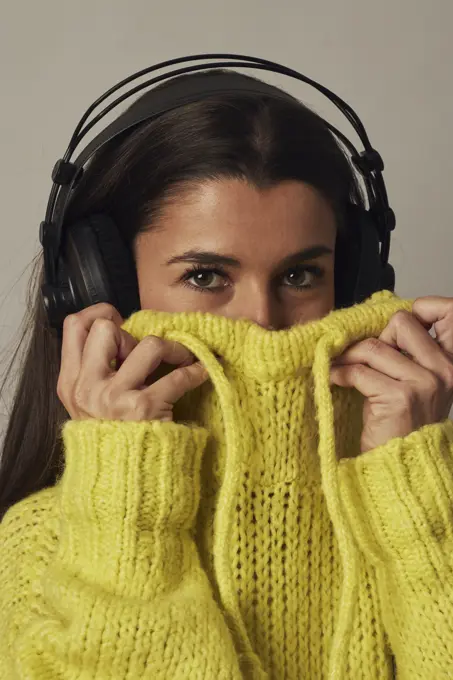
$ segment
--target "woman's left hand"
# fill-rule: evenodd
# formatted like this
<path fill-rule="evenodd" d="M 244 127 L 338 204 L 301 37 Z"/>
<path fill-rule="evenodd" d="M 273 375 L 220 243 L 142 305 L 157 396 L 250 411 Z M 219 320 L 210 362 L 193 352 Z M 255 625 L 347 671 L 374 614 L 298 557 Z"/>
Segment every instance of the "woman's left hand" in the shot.
<path fill-rule="evenodd" d="M 394 315 L 378 339 L 367 339 L 352 346 L 333 362 L 331 372 L 331 382 L 342 387 L 354 387 L 365 397 L 361 443 L 361 451 L 365 452 L 383 444 L 396 437 L 404 437 L 425 425 L 440 422 L 448 418 L 453 402 L 453 298 L 435 297 L 424 297 L 416 300 L 413 305 L 412 313 L 401 311 Z M 436 334 L 436 340 L 427 332 L 433 327 Z"/>

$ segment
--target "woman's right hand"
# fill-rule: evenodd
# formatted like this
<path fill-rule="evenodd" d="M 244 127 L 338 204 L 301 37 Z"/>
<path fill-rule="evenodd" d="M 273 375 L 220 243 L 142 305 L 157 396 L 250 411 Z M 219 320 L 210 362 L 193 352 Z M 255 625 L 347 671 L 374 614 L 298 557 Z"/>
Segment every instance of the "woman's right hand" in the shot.
<path fill-rule="evenodd" d="M 201 385 L 209 375 L 190 351 L 181 344 L 150 335 L 138 342 L 128 333 L 121 328 L 124 319 L 114 307 L 106 303 L 100 303 L 68 316 L 64 321 L 60 372 L 57 385 L 57 394 L 72 419 L 147 420 L 171 421 L 173 417 L 173 405 L 187 392 Z M 162 362 L 180 366 L 152 383 L 153 374 Z M 111 367 L 115 359 L 119 365 L 117 371 Z"/>

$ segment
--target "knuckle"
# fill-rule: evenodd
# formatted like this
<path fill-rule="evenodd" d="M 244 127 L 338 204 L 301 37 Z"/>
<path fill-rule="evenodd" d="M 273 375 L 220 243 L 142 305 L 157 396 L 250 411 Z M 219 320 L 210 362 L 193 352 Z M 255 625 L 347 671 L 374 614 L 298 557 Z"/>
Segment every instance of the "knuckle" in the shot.
<path fill-rule="evenodd" d="M 147 394 L 143 392 L 139 392 L 131 394 L 130 405 L 132 410 L 134 414 L 134 419 L 143 420 L 149 418 L 151 414 L 153 406 L 153 401 L 151 395 Z"/>
<path fill-rule="evenodd" d="M 110 332 L 112 328 L 113 324 L 114 325 L 112 321 L 103 317 L 97 317 L 93 322 L 92 326 L 93 330 L 95 330 L 98 332 Z"/>
<path fill-rule="evenodd" d="M 104 302 L 100 302 L 92 306 L 94 308 L 101 314 L 106 315 L 116 316 L 118 313 L 116 309 L 112 304 Z"/>
<path fill-rule="evenodd" d="M 146 347 L 150 350 L 156 351 L 160 351 L 162 349 L 164 342 L 162 339 L 154 335 L 149 335 L 141 340 L 140 344 Z"/>
<path fill-rule="evenodd" d="M 73 313 L 68 315 L 64 318 L 63 325 L 63 333 L 67 332 L 74 328 L 75 328 L 82 324 L 82 319 L 80 313 Z"/>
<path fill-rule="evenodd" d="M 164 344 L 168 347 L 170 355 L 173 355 L 178 353 L 179 352 L 187 352 L 187 354 L 189 354 L 189 350 L 179 343 L 178 341 L 165 338 L 166 339 L 162 339 L 163 344 Z"/>
<path fill-rule="evenodd" d="M 122 400 L 124 392 L 112 379 L 103 386 L 99 396 L 99 402 L 102 413 L 112 418 L 120 417 L 123 409 Z"/>
<path fill-rule="evenodd" d="M 416 401 L 416 397 L 414 389 L 411 385 L 402 383 L 397 387 L 396 394 L 395 405 L 398 410 L 404 413 L 412 409 Z"/>
<path fill-rule="evenodd" d="M 115 325 L 122 322 L 122 318 L 120 314 L 114 306 L 108 303 L 98 303 L 85 308 L 78 312 L 67 315 L 63 321 L 63 331 L 81 326 L 85 326 L 95 313 L 96 316 L 90 325 L 94 325 L 99 320 L 103 320 L 111 323 Z"/>
<path fill-rule="evenodd" d="M 190 386 L 191 382 L 191 372 L 189 367 L 181 367 L 171 373 L 171 378 L 175 386 L 183 389 Z"/>
<path fill-rule="evenodd" d="M 406 328 L 411 322 L 412 318 L 412 314 L 404 310 L 398 310 L 393 316 L 390 322 L 397 328 Z"/>
<path fill-rule="evenodd" d="M 441 390 L 442 386 L 441 380 L 437 376 L 433 374 L 429 374 L 426 379 L 425 384 L 425 392 L 430 395 L 435 395 Z"/>
<path fill-rule="evenodd" d="M 359 380 L 364 376 L 366 372 L 366 368 L 365 365 L 361 364 L 357 364 L 352 367 L 351 368 L 351 372 L 353 379 Z"/>
<path fill-rule="evenodd" d="M 382 349 L 383 343 L 377 338 L 369 338 L 364 341 L 364 347 L 367 352 L 371 354 L 375 354 L 381 351 Z"/>
<path fill-rule="evenodd" d="M 121 317 L 118 311 L 112 304 L 104 302 L 100 302 L 90 306 L 82 310 L 78 313 L 83 317 L 92 317 L 95 313 L 97 318 L 104 318 L 113 322 Z"/>

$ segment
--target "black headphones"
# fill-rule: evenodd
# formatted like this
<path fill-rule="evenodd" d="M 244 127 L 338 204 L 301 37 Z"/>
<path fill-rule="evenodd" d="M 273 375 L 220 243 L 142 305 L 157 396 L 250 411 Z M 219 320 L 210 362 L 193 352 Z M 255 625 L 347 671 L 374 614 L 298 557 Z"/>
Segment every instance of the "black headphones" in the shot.
<path fill-rule="evenodd" d="M 350 106 L 328 89 L 296 71 L 265 59 L 231 54 L 206 54 L 173 59 L 142 70 L 115 85 L 90 106 L 76 127 L 65 155 L 56 164 L 52 173 L 53 184 L 48 201 L 45 219 L 40 226 L 40 239 L 44 254 L 45 280 L 40 289 L 50 325 L 60 336 L 65 316 L 100 302 L 108 302 L 116 307 L 124 319 L 140 308 L 136 271 L 131 252 L 125 245 L 113 221 L 105 215 L 90 216 L 75 224 L 65 225 L 65 215 L 70 198 L 89 160 L 107 143 L 122 134 L 173 109 L 223 93 L 242 92 L 295 101 L 293 97 L 270 84 L 244 79 L 237 73 L 211 74 L 209 70 L 238 66 L 284 74 L 310 85 L 325 95 L 342 111 L 357 133 L 365 149 L 360 153 L 342 133 L 326 121 L 326 125 L 348 151 L 352 162 L 363 180 L 367 195 L 368 209 L 349 204 L 347 219 L 354 238 L 347 242 L 339 239 L 338 247 L 343 265 L 340 275 L 342 288 L 341 307 L 362 301 L 373 293 L 382 289 L 394 290 L 395 282 L 394 270 L 388 262 L 391 232 L 395 227 L 395 216 L 389 205 L 382 173 L 384 166 L 381 156 L 371 145 L 362 123 Z M 72 156 L 86 134 L 113 109 L 131 96 L 167 79 L 197 71 L 206 71 L 196 79 L 176 80 L 162 90 L 149 90 L 93 139 L 73 162 Z M 177 64 L 203 60 L 214 60 L 173 70 L 135 85 L 106 106 L 89 121 L 94 111 L 118 90 L 146 75 Z"/>

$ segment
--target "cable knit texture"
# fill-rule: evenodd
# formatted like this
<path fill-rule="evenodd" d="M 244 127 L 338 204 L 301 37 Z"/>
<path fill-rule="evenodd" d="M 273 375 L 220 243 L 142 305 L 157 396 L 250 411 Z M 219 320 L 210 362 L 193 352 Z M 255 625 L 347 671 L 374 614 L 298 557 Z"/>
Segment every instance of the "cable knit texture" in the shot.
<path fill-rule="evenodd" d="M 153 334 L 183 343 L 205 363 L 211 379 L 175 405 L 175 422 L 70 421 L 63 426 L 66 467 L 57 485 L 31 496 L 10 509 L 0 527 L 0 680 L 135 680 L 142 678 L 156 680 L 313 680 L 376 679 L 421 680 L 453 678 L 453 423 L 449 421 L 429 427 L 360 455 L 362 398 L 355 391 L 329 387 L 329 362 L 352 342 L 379 335 L 397 309 L 411 309 L 410 303 L 384 292 L 351 309 L 338 311 L 321 320 L 282 331 L 268 331 L 250 322 L 197 313 L 137 312 L 123 326 L 138 339 Z"/>

